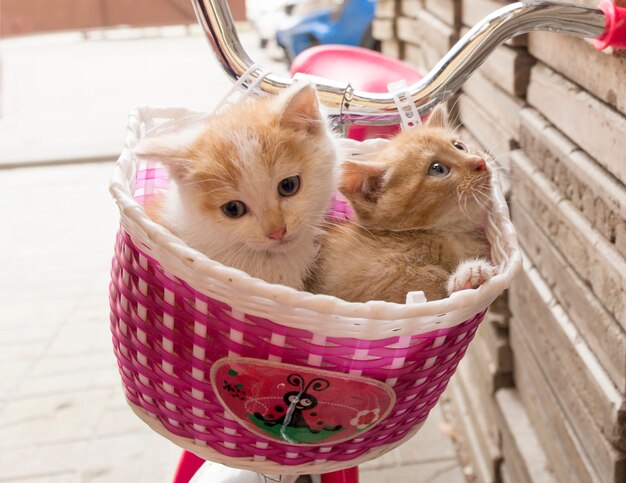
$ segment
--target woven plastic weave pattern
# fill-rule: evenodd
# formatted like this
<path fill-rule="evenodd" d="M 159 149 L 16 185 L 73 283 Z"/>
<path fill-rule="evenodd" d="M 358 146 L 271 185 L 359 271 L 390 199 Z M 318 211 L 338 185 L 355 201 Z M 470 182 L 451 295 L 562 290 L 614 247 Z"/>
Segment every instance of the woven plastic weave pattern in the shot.
<path fill-rule="evenodd" d="M 149 218 L 142 206 L 154 195 L 168 187 L 167 171 L 156 162 L 134 157 L 133 149 L 141 139 L 176 131 L 199 123 L 208 115 L 179 108 L 145 108 L 130 113 L 126 144 L 113 173 L 109 189 L 120 210 L 121 228 L 116 241 L 110 289 L 112 339 L 127 397 L 134 412 L 155 431 L 204 458 L 228 465 L 266 473 L 289 474 L 322 473 L 345 468 L 378 457 L 409 438 L 418 430 L 454 372 L 490 303 L 508 287 L 521 266 L 521 253 L 497 175 L 492 178 L 492 202 L 486 232 L 499 273 L 479 289 L 461 291 L 444 300 L 421 303 L 394 304 L 378 301 L 357 305 L 328 296 L 309 294 L 259 280 L 206 258 Z M 252 357 L 276 368 L 275 362 L 351 375 L 362 376 L 386 383 L 395 393 L 395 404 L 385 418 L 351 438 L 298 446 L 250 432 L 221 405 L 210 381 L 211 368 L 223 357 Z M 369 162 L 386 141 L 381 139 L 358 142 L 342 139 L 342 146 L 346 159 Z M 351 217 L 349 212 L 337 198 L 335 218 Z"/>
<path fill-rule="evenodd" d="M 413 427 L 424 421 L 448 383 L 484 315 L 484 311 L 467 321 L 454 327 L 415 336 L 392 337 L 382 340 L 365 340 L 327 337 L 320 333 L 290 328 L 265 319 L 241 313 L 237 309 L 200 293 L 183 281 L 173 279 L 154 261 L 141 252 L 124 230 L 119 230 L 112 270 L 111 297 L 111 327 L 116 355 L 128 399 L 158 419 L 174 435 L 194 440 L 197 445 L 206 445 L 226 456 L 272 461 L 287 466 L 326 461 L 350 461 L 374 448 L 401 440 Z M 249 432 L 226 414 L 213 391 L 209 379 L 212 363 L 225 356 L 252 357 L 370 377 L 391 385 L 396 393 L 397 401 L 388 418 L 359 438 L 329 446 L 303 447 L 267 440 Z"/>

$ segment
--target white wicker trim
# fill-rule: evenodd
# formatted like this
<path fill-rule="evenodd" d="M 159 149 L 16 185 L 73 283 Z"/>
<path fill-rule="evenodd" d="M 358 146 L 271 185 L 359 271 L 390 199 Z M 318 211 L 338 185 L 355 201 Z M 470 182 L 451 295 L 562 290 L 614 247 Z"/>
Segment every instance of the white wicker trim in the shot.
<path fill-rule="evenodd" d="M 236 468 L 268 474 L 292 475 L 309 474 L 318 474 L 331 472 L 353 467 L 379 457 L 407 441 L 420 430 L 424 422 L 413 427 L 402 439 L 390 444 L 382 445 L 369 450 L 357 458 L 346 461 L 333 461 L 315 462 L 298 465 L 286 466 L 270 461 L 261 460 L 254 456 L 237 458 L 226 456 L 207 446 L 200 446 L 192 440 L 174 435 L 156 418 L 142 408 L 127 400 L 127 402 L 135 414 L 156 432 L 182 448 L 195 454 L 203 459 Z"/>
<path fill-rule="evenodd" d="M 514 228 L 509 218 L 509 212 L 496 174 L 492 177 L 493 211 L 490 215 L 487 235 L 492 245 L 492 257 L 500 267 L 500 273 L 478 289 L 458 292 L 446 299 L 414 304 L 400 304 L 378 301 L 363 303 L 350 303 L 332 296 L 311 294 L 251 277 L 245 273 L 214 261 L 188 246 L 166 229 L 151 220 L 132 196 L 137 164 L 131 150 L 143 137 L 156 135 L 198 123 L 208 115 L 179 108 L 140 108 L 130 113 L 125 147 L 116 164 L 110 184 L 110 190 L 119 207 L 123 227 L 147 254 L 157 259 L 168 272 L 186 281 L 200 291 L 245 313 L 270 319 L 286 326 L 323 333 L 329 337 L 351 337 L 370 340 L 393 336 L 414 335 L 457 325 L 485 309 L 502 292 L 507 289 L 521 266 L 521 257 Z M 341 140 L 347 156 L 357 159 L 365 159 L 383 140 L 360 142 Z"/>

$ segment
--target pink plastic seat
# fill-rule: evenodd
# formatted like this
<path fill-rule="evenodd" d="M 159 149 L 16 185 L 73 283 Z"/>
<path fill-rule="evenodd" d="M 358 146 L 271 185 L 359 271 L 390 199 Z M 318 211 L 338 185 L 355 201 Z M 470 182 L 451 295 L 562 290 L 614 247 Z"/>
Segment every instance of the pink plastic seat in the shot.
<path fill-rule="evenodd" d="M 295 58 L 291 65 L 290 74 L 303 73 L 351 83 L 354 89 L 378 93 L 388 93 L 387 84 L 404 79 L 409 86 L 420 80 L 423 76 L 411 66 L 399 60 L 391 58 L 377 52 L 359 47 L 336 45 L 320 45 L 304 51 Z M 399 129 L 399 125 L 383 126 L 358 126 L 354 125 L 349 128 L 348 137 L 353 139 L 360 140 L 375 137 L 388 137 L 396 133 Z"/>

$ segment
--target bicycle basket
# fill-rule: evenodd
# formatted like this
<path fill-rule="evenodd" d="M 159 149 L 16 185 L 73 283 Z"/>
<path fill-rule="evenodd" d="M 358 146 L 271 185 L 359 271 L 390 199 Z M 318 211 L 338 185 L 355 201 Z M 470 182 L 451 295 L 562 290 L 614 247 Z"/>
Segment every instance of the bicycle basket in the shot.
<path fill-rule="evenodd" d="M 349 303 L 333 297 L 302 292 L 283 286 L 270 284 L 206 258 L 150 219 L 142 208 L 142 201 L 167 185 L 167 172 L 155 163 L 141 162 L 133 156 L 132 147 L 148 133 L 176 128 L 198 121 L 203 115 L 182 109 L 140 109 L 131 114 L 126 146 L 117 163 L 110 188 L 120 210 L 121 224 L 115 246 L 110 290 L 112 339 L 127 400 L 134 412 L 157 432 L 204 459 L 259 472 L 291 474 L 328 472 L 355 465 L 378 456 L 402 443 L 420 428 L 454 372 L 490 303 L 509 285 L 521 262 L 515 234 L 497 177 L 493 175 L 493 206 L 486 232 L 500 273 L 478 289 L 459 292 L 446 299 L 424 303 L 397 304 L 384 302 Z M 381 140 L 358 142 L 343 139 L 349 157 L 365 159 Z"/>

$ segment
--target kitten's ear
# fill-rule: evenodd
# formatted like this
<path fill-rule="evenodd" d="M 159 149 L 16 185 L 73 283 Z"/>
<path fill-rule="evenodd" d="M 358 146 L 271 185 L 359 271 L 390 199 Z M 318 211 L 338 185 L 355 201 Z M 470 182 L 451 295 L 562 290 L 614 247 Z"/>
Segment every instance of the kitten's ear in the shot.
<path fill-rule="evenodd" d="M 441 128 L 446 128 L 448 121 L 448 113 L 446 108 L 444 104 L 439 104 L 430 114 L 425 124 L 426 127 Z"/>
<path fill-rule="evenodd" d="M 342 165 L 341 183 L 339 188 L 342 194 L 352 201 L 358 198 L 370 202 L 376 200 L 381 193 L 384 182 L 384 177 L 386 173 L 386 168 L 380 165 L 368 163 L 361 163 L 349 161 L 345 161 Z"/>
<path fill-rule="evenodd" d="M 184 180 L 189 173 L 192 163 L 190 160 L 190 154 L 191 148 L 197 138 L 198 134 L 198 130 L 191 130 L 161 137 L 147 138 L 141 141 L 133 150 L 134 154 L 147 159 L 159 161 L 168 167 L 171 177 L 177 180 Z"/>
<path fill-rule="evenodd" d="M 299 82 L 285 92 L 279 118 L 281 126 L 299 131 L 316 132 L 323 127 L 324 123 L 315 89 L 312 84 L 304 82 Z"/>

